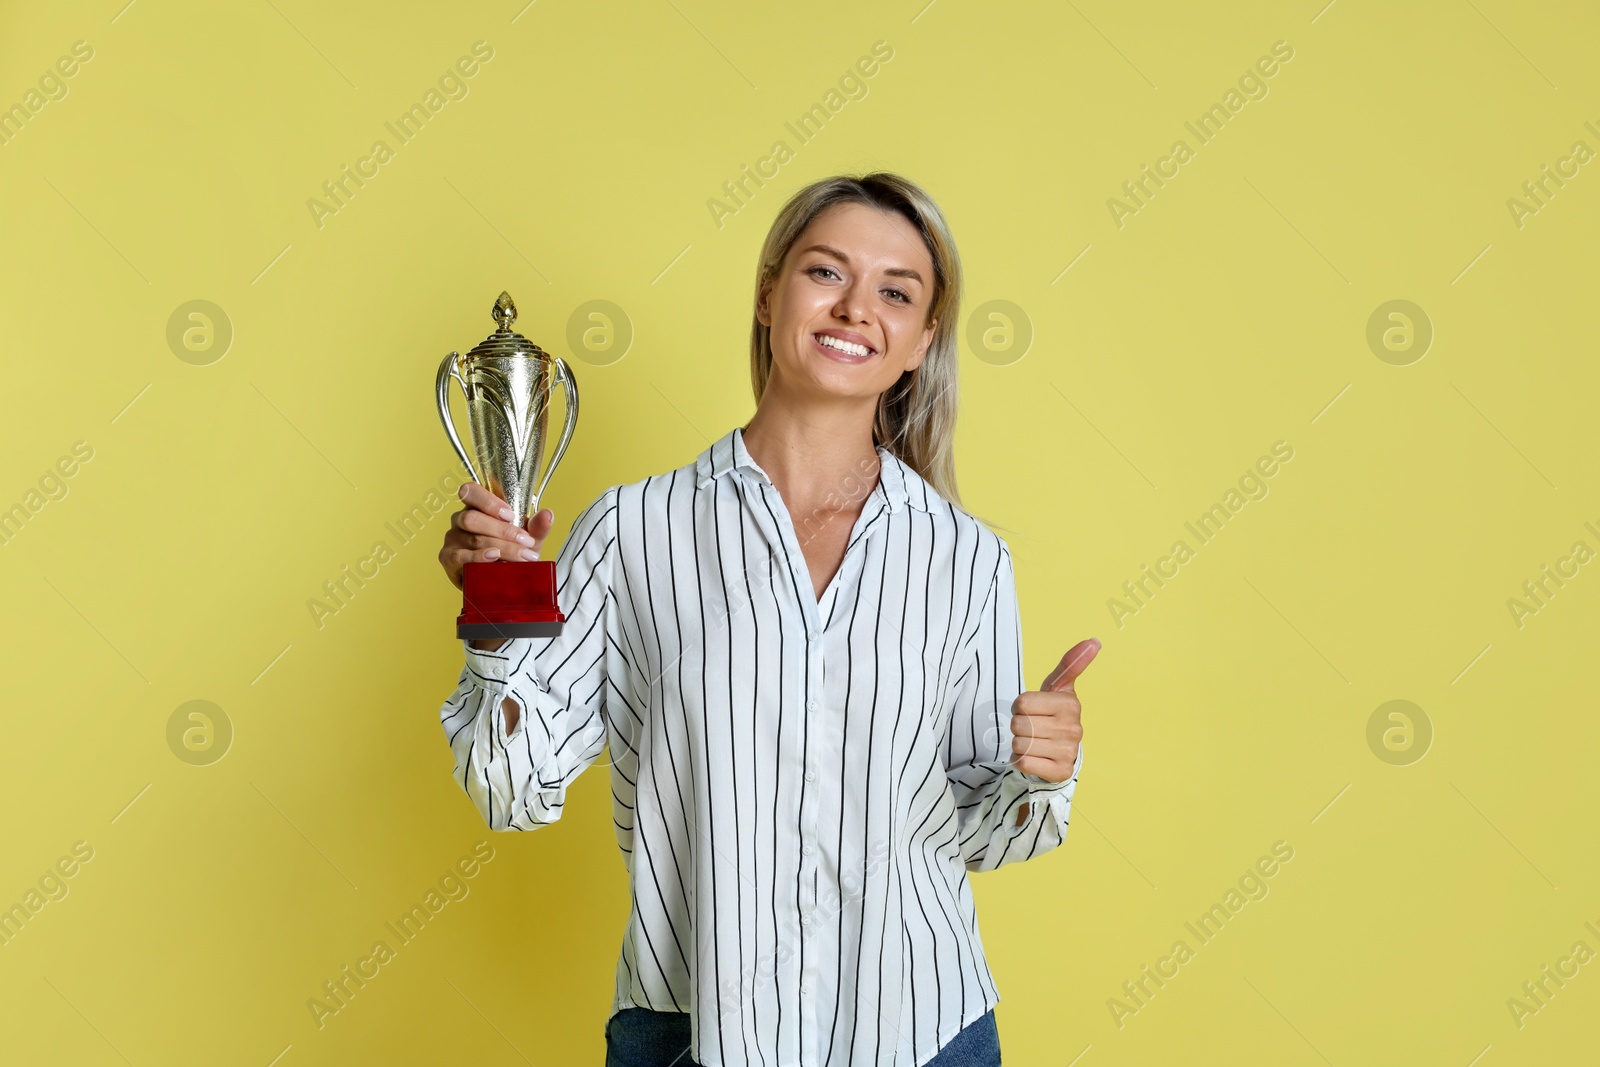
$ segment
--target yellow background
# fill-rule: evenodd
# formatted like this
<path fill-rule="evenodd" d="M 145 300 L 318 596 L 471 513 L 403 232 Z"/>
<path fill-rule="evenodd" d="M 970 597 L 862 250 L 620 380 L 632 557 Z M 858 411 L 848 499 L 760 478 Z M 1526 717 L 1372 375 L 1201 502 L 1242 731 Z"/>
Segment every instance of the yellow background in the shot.
<path fill-rule="evenodd" d="M 437 713 L 462 663 L 451 625 L 461 599 L 435 561 L 445 511 L 321 628 L 306 605 L 455 465 L 431 399 L 438 359 L 480 341 L 501 288 L 521 305 L 520 331 L 572 362 L 582 387 L 581 427 L 546 499 L 565 526 L 601 489 L 683 464 L 751 412 L 746 351 L 754 254 L 783 198 L 823 174 L 886 167 L 921 181 L 949 215 L 966 267 L 959 471 L 968 506 L 1011 530 L 1033 684 L 1081 637 L 1105 641 L 1082 683 L 1086 755 L 1069 841 L 1040 860 L 974 878 L 1008 1064 L 1557 1064 L 1594 1057 L 1600 963 L 1590 962 L 1520 1028 L 1505 1003 L 1600 925 L 1594 664 L 1600 578 L 1592 561 L 1519 628 L 1506 602 L 1581 540 L 1600 550 L 1594 316 L 1600 165 L 1592 162 L 1519 228 L 1505 203 L 1600 125 L 1593 7 L 1570 3 L 1003 5 L 956 1 L 762 6 L 692 1 L 330 7 L 291 0 L 225 5 L 109 0 L 91 5 L 7 5 L 0 23 L 0 106 L 18 102 L 79 39 L 95 54 L 0 152 L 0 288 L 7 383 L 0 508 L 20 503 L 77 440 L 94 454 L 0 551 L 5 629 L 0 907 L 19 901 L 77 840 L 95 855 L 0 953 L 0 1060 L 33 1064 L 599 1063 L 627 899 L 602 762 L 578 780 L 561 824 L 534 835 L 491 835 L 456 784 Z M 305 1004 L 482 839 L 496 858 L 321 1030 Z M 495 49 L 467 86 L 320 229 L 306 205 L 480 39 Z M 1295 456 L 1138 614 L 1115 624 L 1107 605 L 1280 439 Z M 1424 308 L 1436 334 L 1423 359 L 1391 366 L 1366 345 L 1368 316 L 1395 298 Z M 235 732 L 224 759 L 193 767 L 168 748 L 168 718 L 197 698 L 220 706 Z M 1415 702 L 1434 729 L 1425 757 L 1397 767 L 1368 748 L 1368 717 L 1392 698 Z M 223 358 L 197 367 L 168 347 L 167 319 L 191 299 L 221 306 L 235 334 Z M 1281 839 L 1295 854 L 1209 946 L 1184 930 Z M 1295 53 L 1209 145 L 1184 130 L 1280 39 Z M 808 145 L 784 130 L 880 39 L 895 53 Z M 635 335 L 624 358 L 570 350 L 568 316 L 596 298 L 624 308 Z M 1018 306 L 1034 331 L 1028 352 L 974 353 L 965 316 L 992 299 Z M 1196 157 L 1119 229 L 1105 203 L 1183 136 Z M 782 138 L 795 157 L 719 229 L 706 202 Z M 1182 938 L 1196 956 L 1120 1028 L 1106 1003 Z"/>

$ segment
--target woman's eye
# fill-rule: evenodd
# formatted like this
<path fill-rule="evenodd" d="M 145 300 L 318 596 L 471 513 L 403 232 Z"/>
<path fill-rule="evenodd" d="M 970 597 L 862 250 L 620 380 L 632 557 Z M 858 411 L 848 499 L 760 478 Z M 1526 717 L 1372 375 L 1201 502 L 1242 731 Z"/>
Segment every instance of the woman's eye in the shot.
<path fill-rule="evenodd" d="M 806 274 L 815 277 L 839 278 L 837 272 L 828 265 L 817 265 L 807 269 Z M 912 303 L 910 296 L 902 290 L 891 288 L 882 291 L 899 302 Z"/>

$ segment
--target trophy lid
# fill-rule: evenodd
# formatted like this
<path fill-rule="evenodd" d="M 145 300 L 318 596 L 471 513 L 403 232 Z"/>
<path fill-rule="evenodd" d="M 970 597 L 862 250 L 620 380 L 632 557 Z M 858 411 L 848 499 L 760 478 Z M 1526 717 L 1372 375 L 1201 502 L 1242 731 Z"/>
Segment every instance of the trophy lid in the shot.
<path fill-rule="evenodd" d="M 549 360 L 550 356 L 530 340 L 511 328 L 518 314 L 515 305 L 508 292 L 502 291 L 491 310 L 491 314 L 497 325 L 497 329 L 467 353 L 467 358 L 480 357 L 530 356 Z"/>

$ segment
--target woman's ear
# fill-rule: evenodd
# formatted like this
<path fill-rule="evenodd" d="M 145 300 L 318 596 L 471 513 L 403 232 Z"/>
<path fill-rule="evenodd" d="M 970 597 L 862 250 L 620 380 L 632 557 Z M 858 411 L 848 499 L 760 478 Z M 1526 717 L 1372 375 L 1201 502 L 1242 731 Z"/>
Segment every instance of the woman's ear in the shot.
<path fill-rule="evenodd" d="M 924 360 L 937 326 L 938 321 L 935 317 L 923 331 L 916 350 L 906 366 L 906 370 L 913 370 L 920 366 Z"/>
<path fill-rule="evenodd" d="M 756 304 L 756 317 L 761 324 L 770 329 L 772 324 L 769 306 L 769 300 L 771 293 L 771 280 L 765 280 L 759 286 Z"/>

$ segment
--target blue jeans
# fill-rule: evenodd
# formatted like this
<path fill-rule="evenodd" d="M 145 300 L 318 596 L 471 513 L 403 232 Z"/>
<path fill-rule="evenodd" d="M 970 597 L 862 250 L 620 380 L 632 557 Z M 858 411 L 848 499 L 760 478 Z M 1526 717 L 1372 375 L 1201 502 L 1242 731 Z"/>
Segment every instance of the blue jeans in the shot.
<path fill-rule="evenodd" d="M 655 1011 L 631 1006 L 614 1013 L 605 1025 L 607 1051 L 605 1067 L 700 1067 L 687 1057 L 692 1026 L 687 1013 Z M 1001 1067 L 1000 1046 L 993 1010 L 959 1031 L 924 1067 Z"/>

